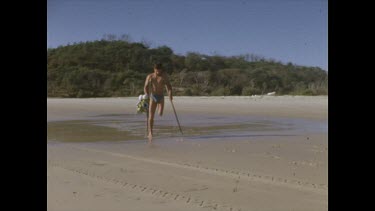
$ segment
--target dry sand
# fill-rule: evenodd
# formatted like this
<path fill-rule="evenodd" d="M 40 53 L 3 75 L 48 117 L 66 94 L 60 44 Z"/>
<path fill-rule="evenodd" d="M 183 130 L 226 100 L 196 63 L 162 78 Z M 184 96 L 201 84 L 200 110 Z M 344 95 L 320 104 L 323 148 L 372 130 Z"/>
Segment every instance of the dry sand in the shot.
<path fill-rule="evenodd" d="M 166 102 L 165 117 L 155 117 L 156 136 L 154 145 L 149 146 L 142 134 L 144 125 L 138 121 L 144 119 L 134 115 L 137 98 L 60 99 L 47 99 L 47 122 L 50 126 L 48 130 L 47 155 L 48 161 L 47 176 L 48 210 L 100 210 L 104 211 L 119 210 L 229 210 L 328 210 L 328 141 L 327 128 L 328 98 L 323 96 L 312 97 L 292 96 L 267 96 L 261 97 L 175 97 L 174 103 L 185 134 L 180 136 L 176 128 L 173 113 L 170 103 Z M 282 131 L 279 126 L 288 119 L 298 119 L 284 124 Z M 138 135 L 129 133 L 129 127 L 134 131 L 140 131 Z M 216 123 L 215 127 L 208 129 L 207 124 Z M 117 134 L 120 138 L 113 138 L 110 134 Z M 68 129 L 61 134 L 61 127 Z M 213 120 L 205 123 L 204 118 Z M 124 130 L 121 133 L 112 131 Z M 92 137 L 100 137 L 99 141 Z M 246 125 L 243 129 L 239 124 Z M 258 126 L 254 127 L 256 119 Z M 271 122 L 274 118 L 279 120 Z"/>

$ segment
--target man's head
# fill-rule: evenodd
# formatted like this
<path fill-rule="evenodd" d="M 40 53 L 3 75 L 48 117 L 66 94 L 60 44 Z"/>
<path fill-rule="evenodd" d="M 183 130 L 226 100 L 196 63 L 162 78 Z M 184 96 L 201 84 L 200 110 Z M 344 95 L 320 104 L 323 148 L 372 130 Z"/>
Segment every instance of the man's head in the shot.
<path fill-rule="evenodd" d="M 162 64 L 160 63 L 156 63 L 158 64 L 154 64 L 154 71 L 157 75 L 161 75 L 163 73 Z"/>

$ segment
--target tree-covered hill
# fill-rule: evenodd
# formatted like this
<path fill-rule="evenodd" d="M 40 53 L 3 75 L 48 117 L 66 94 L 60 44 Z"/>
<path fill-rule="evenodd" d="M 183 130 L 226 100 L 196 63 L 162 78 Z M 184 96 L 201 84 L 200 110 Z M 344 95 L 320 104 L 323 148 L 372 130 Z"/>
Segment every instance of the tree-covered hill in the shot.
<path fill-rule="evenodd" d="M 253 55 L 244 55 L 228 57 L 217 55 L 210 56 L 191 52 L 184 55 L 178 55 L 173 53 L 172 49 L 166 46 L 151 48 L 146 44 L 117 39 L 104 39 L 96 41 L 76 43 L 47 50 L 47 97 L 100 97 L 123 96 L 137 96 L 143 93 L 143 85 L 147 74 L 153 72 L 153 63 L 160 62 L 168 73 L 176 95 L 258 95 L 276 91 L 277 95 L 289 94 L 294 95 L 328 95 L 328 73 L 317 67 L 296 66 L 290 63 L 285 64 Z"/>

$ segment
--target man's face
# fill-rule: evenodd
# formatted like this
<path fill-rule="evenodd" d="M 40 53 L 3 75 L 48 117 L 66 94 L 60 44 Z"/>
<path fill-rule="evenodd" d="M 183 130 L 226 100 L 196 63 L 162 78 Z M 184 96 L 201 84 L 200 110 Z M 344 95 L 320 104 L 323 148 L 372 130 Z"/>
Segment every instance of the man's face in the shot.
<path fill-rule="evenodd" d="M 162 75 L 162 70 L 161 69 L 157 69 L 155 68 L 154 70 L 157 75 Z"/>

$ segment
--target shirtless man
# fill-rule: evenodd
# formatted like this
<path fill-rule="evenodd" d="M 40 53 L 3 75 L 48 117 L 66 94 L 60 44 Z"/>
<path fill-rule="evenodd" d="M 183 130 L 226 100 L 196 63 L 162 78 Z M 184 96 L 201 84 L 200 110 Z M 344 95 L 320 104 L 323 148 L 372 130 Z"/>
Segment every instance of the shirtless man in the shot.
<path fill-rule="evenodd" d="M 159 108 L 158 111 L 159 115 L 162 116 L 164 107 L 164 97 L 163 93 L 164 87 L 166 87 L 170 100 L 173 100 L 172 93 L 172 88 L 167 75 L 163 70 L 161 64 L 155 64 L 154 67 L 154 73 L 149 74 L 146 78 L 145 84 L 144 87 L 144 93 L 148 96 L 150 96 L 149 111 L 149 118 L 148 125 L 149 129 L 148 134 L 149 142 L 152 142 L 154 117 L 155 112 L 157 107 Z"/>

